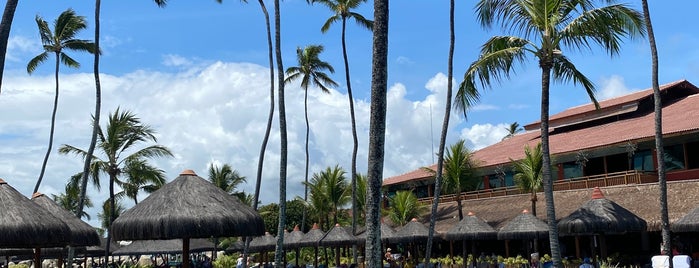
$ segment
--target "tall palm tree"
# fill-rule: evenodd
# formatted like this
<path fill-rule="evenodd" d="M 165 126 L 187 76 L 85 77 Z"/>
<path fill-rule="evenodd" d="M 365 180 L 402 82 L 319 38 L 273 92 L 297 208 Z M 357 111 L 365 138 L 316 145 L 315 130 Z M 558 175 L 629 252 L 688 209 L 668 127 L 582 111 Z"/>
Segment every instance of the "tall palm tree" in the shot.
<path fill-rule="evenodd" d="M 428 208 L 419 202 L 415 194 L 411 191 L 397 191 L 395 195 L 389 199 L 389 204 L 388 217 L 392 222 L 398 226 L 403 226 L 412 220 L 412 218 L 418 218 L 429 210 Z"/>
<path fill-rule="evenodd" d="M 114 185 L 120 176 L 131 176 L 135 174 L 153 172 L 154 168 L 146 162 L 150 159 L 160 157 L 173 156 L 167 147 L 160 145 L 148 145 L 142 148 L 137 148 L 143 143 L 157 143 L 156 132 L 149 126 L 141 123 L 140 119 L 130 112 L 121 110 L 117 108 L 114 113 L 109 115 L 106 129 L 100 129 L 98 133 L 98 141 L 97 146 L 104 157 L 92 156 L 93 161 L 91 165 L 93 169 L 91 175 L 98 176 L 102 173 L 109 175 L 109 193 L 110 207 L 115 207 L 115 201 Z M 71 145 L 62 145 L 59 149 L 59 153 L 66 154 L 74 154 L 83 158 L 87 156 L 87 152 Z M 109 220 L 110 224 L 117 217 L 113 212 Z M 107 244 L 111 238 L 111 234 L 107 235 Z"/>
<path fill-rule="evenodd" d="M 338 223 L 338 214 L 340 209 L 347 204 L 350 200 L 347 183 L 345 175 L 346 173 L 343 169 L 336 165 L 336 166 L 332 168 L 328 167 L 319 174 L 324 182 L 326 194 L 328 201 L 331 205 L 330 208 L 334 223 Z"/>
<path fill-rule="evenodd" d="M 75 214 L 78 208 L 80 194 L 79 185 L 79 180 L 82 174 L 78 174 L 71 177 L 71 178 L 65 186 L 64 192 L 57 195 L 52 193 L 52 198 L 58 205 L 67 210 Z M 90 198 L 86 197 L 83 204 L 87 207 L 92 207 L 93 205 Z M 89 214 L 83 211 L 78 217 L 83 218 L 90 220 L 91 218 Z"/>
<path fill-rule="evenodd" d="M 304 108 L 306 128 L 305 145 L 305 182 L 308 182 L 309 162 L 309 134 L 310 130 L 308 116 L 308 104 L 307 102 L 309 85 L 314 85 L 320 88 L 323 93 L 330 93 L 328 86 L 337 86 L 337 83 L 330 78 L 324 71 L 328 71 L 334 74 L 334 68 L 327 62 L 320 60 L 319 56 L 324 49 L 322 45 L 309 45 L 304 48 L 297 48 L 297 60 L 298 66 L 289 67 L 286 71 L 285 83 L 289 83 L 296 80 L 301 80 L 301 86 L 304 90 Z M 308 192 L 308 188 L 305 188 L 304 195 L 304 199 L 307 199 Z"/>
<path fill-rule="evenodd" d="M 523 131 L 523 129 L 517 122 L 513 122 L 506 128 L 505 128 L 508 132 L 508 134 L 504 137 L 501 139 L 503 140 L 507 139 L 522 131 Z"/>
<path fill-rule="evenodd" d="M 656 155 L 660 156 L 664 156 L 664 145 L 662 131 L 662 97 L 661 99 L 658 77 L 658 53 L 649 10 L 647 0 L 642 0 L 643 15 L 650 46 L 652 63 L 652 84 L 654 95 L 654 119 Z M 665 252 L 671 252 L 671 237 L 669 223 L 667 196 L 667 190 L 666 167 L 663 157 L 657 157 L 657 165 L 660 196 L 661 216 L 661 231 L 663 250 Z"/>
<path fill-rule="evenodd" d="M 459 220 L 463 220 L 463 212 L 461 196 L 461 192 L 476 190 L 480 179 L 475 173 L 479 166 L 466 145 L 463 139 L 451 145 L 444 159 L 444 163 L 442 185 L 441 192 L 447 194 L 456 194 Z M 436 176 L 436 171 L 429 168 L 423 168 L 427 171 Z"/>
<path fill-rule="evenodd" d="M 45 20 L 37 15 L 35 19 L 38 27 L 44 51 L 40 54 L 31 59 L 27 65 L 27 73 L 32 74 L 40 64 L 44 63 L 49 57 L 51 53 L 55 54 L 55 92 L 52 115 L 48 148 L 43 161 L 42 166 L 34 191 L 37 192 L 43 178 L 52 147 L 55 127 L 55 121 L 58 103 L 59 91 L 59 68 L 61 62 L 68 67 L 79 68 L 80 64 L 65 53 L 65 50 L 71 50 L 92 53 L 96 51 L 94 43 L 88 40 L 76 39 L 76 35 L 82 30 L 88 27 L 85 17 L 76 15 L 72 9 L 68 9 L 59 15 L 55 21 L 53 31 Z"/>
<path fill-rule="evenodd" d="M 437 170 L 435 180 L 435 194 L 432 209 L 433 212 L 437 211 L 441 189 L 441 184 L 443 177 L 444 153 L 451 110 L 452 96 L 453 64 L 453 58 L 455 39 L 455 33 L 454 14 L 455 4 L 453 0 L 450 0 L 449 19 L 450 25 L 450 35 L 447 68 L 448 76 L 444 118 L 440 135 L 440 140 L 438 154 Z M 425 265 L 429 265 L 431 255 L 434 232 L 436 221 L 435 213 L 432 213 L 430 219 L 428 238 L 426 249 Z M 466 94 L 461 95 L 462 100 L 468 100 L 472 98 Z M 477 95 L 472 97 L 477 99 Z"/>
<path fill-rule="evenodd" d="M 387 86 L 388 27 L 388 20 L 389 0 L 374 0 L 374 16 L 372 50 L 372 68 L 371 91 L 370 118 L 367 181 L 368 179 L 367 217 L 366 221 L 367 235 L 365 247 L 365 254 L 368 267 L 381 267 L 383 260 L 380 235 L 380 210 L 382 193 L 381 189 L 383 176 L 384 154 L 386 122 Z"/>
<path fill-rule="evenodd" d="M 8 42 L 15 11 L 19 0 L 8 0 L 5 7 L 0 25 L 0 92 L 1 94 L 1 89 L 4 66 L 7 48 Z"/>
<path fill-rule="evenodd" d="M 161 169 L 149 165 L 146 159 L 137 159 L 125 162 L 124 167 L 120 173 L 124 175 L 125 179 L 116 178 L 115 182 L 123 190 L 116 194 L 117 198 L 127 197 L 134 201 L 135 204 L 138 204 L 137 196 L 140 191 L 151 193 L 157 190 L 165 184 L 165 172 Z"/>
<path fill-rule="evenodd" d="M 277 66 L 278 99 L 280 138 L 280 167 L 279 186 L 280 190 L 279 195 L 279 217 L 278 230 L 283 230 L 286 224 L 286 190 L 288 151 L 288 144 L 286 120 L 284 84 L 284 73 L 281 49 L 281 20 L 279 0 L 274 0 L 275 28 L 275 55 Z M 275 265 L 281 268 L 283 251 L 283 235 L 278 235 L 275 253 Z"/>
<path fill-rule="evenodd" d="M 241 202 L 251 201 L 252 200 L 244 200 L 249 197 L 244 192 L 238 191 L 238 186 L 246 182 L 246 177 L 241 175 L 238 171 L 233 169 L 229 164 L 225 164 L 221 167 L 217 166 L 212 163 L 209 167 L 209 172 L 208 179 L 211 183 L 215 185 L 229 194 L 235 196 L 239 198 Z M 252 206 L 252 202 L 248 203 Z"/>
<path fill-rule="evenodd" d="M 492 80 L 499 81 L 508 78 L 514 66 L 525 63 L 527 56 L 533 56 L 542 70 L 541 125 L 541 137 L 543 160 L 543 167 L 551 166 L 548 123 L 549 119 L 549 88 L 552 77 L 557 82 L 572 82 L 583 86 L 594 103 L 598 106 L 594 93 L 595 88 L 592 82 L 564 55 L 563 50 L 569 48 L 574 50 L 591 49 L 593 44 L 599 45 L 612 56 L 619 52 L 622 38 L 639 36 L 644 34 L 642 15 L 628 6 L 612 0 L 602 2 L 607 6 L 595 7 L 595 0 L 562 0 L 558 1 L 536 0 L 523 1 L 513 0 L 480 0 L 476 6 L 477 17 L 483 27 L 490 27 L 498 22 L 505 32 L 512 32 L 514 36 L 493 36 L 482 47 L 480 57 L 470 65 L 465 74 L 456 97 L 475 91 L 477 78 L 484 87 L 490 87 Z M 546 167 L 543 171 L 544 190 L 546 201 L 547 219 L 555 219 L 551 170 Z M 548 220 L 549 238 L 552 259 L 557 267 L 562 267 L 556 224 L 556 220 Z M 465 109 L 470 104 L 457 101 L 457 108 Z"/>
<path fill-rule="evenodd" d="M 543 157 L 541 143 L 538 143 L 536 147 L 532 149 L 530 146 L 526 145 L 524 149 L 525 155 L 523 159 L 515 161 L 511 159 L 515 173 L 514 176 L 514 182 L 521 190 L 530 194 L 531 208 L 532 215 L 537 216 L 536 212 L 537 192 L 541 190 L 542 184 Z"/>
<path fill-rule="evenodd" d="M 297 199 L 303 201 L 308 210 L 308 219 L 318 224 L 328 230 L 330 219 L 329 217 L 330 213 L 330 204 L 325 188 L 325 181 L 321 175 L 314 174 L 308 183 L 303 182 L 307 188 L 308 186 L 309 192 L 308 199 L 304 200 L 299 197 Z"/>
<path fill-rule="evenodd" d="M 341 35 L 342 48 L 345 71 L 345 76 L 349 103 L 353 140 L 353 148 L 351 164 L 352 203 L 352 215 L 358 215 L 357 207 L 358 200 L 356 196 L 358 192 L 356 178 L 357 174 L 356 167 L 356 162 L 358 147 L 358 140 L 357 135 L 353 96 L 351 85 L 350 73 L 346 45 L 346 25 L 347 19 L 352 19 L 360 26 L 366 29 L 371 30 L 373 26 L 373 21 L 367 19 L 362 15 L 353 11 L 367 0 L 309 0 L 313 3 L 317 2 L 323 4 L 334 13 L 324 24 L 321 28 L 321 33 L 326 33 L 335 22 L 341 21 L 342 26 Z M 352 230 L 356 235 L 357 221 L 355 217 L 352 218 Z"/>

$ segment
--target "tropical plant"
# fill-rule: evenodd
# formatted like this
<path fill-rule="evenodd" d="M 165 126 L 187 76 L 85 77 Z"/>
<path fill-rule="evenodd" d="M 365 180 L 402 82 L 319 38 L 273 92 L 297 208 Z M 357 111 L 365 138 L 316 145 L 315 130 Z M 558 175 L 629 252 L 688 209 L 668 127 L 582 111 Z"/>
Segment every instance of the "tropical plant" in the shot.
<path fill-rule="evenodd" d="M 382 194 L 381 190 L 383 175 L 384 154 L 386 123 L 387 85 L 388 28 L 388 16 L 389 0 L 374 0 L 374 16 L 372 50 L 372 66 L 370 119 L 368 149 L 367 179 L 368 183 L 367 214 L 366 220 L 367 236 L 365 246 L 365 254 L 368 267 L 381 267 L 383 261 L 380 234 L 380 228 L 381 200 Z"/>
<path fill-rule="evenodd" d="M 289 67 L 286 71 L 287 76 L 284 81 L 286 84 L 299 79 L 301 80 L 301 86 L 304 90 L 304 110 L 306 127 L 305 146 L 305 178 L 304 182 L 308 183 L 309 161 L 309 134 L 310 130 L 308 116 L 308 89 L 309 85 L 314 85 L 320 88 L 323 93 L 331 93 L 327 86 L 337 86 L 337 83 L 330 78 L 324 71 L 328 71 L 334 74 L 334 68 L 327 62 L 320 60 L 319 56 L 322 52 L 324 48 L 320 45 L 310 45 L 303 48 L 297 48 L 297 58 L 298 66 Z M 308 187 L 305 187 L 304 194 L 304 200 L 307 200 L 308 192 Z"/>
<path fill-rule="evenodd" d="M 324 24 L 321 28 L 321 33 L 326 33 L 330 28 L 333 23 L 340 21 L 342 25 L 341 36 L 342 48 L 345 72 L 346 83 L 349 103 L 353 140 L 353 147 L 350 178 L 352 187 L 352 215 L 359 215 L 358 208 L 359 207 L 357 195 L 358 191 L 357 182 L 356 162 L 358 147 L 358 141 L 356 127 L 353 96 L 351 84 L 349 65 L 346 47 L 346 25 L 347 19 L 352 19 L 361 27 L 371 30 L 373 26 L 373 21 L 367 19 L 362 15 L 353 11 L 367 0 L 306 0 L 312 3 L 319 3 L 324 5 L 334 13 Z M 356 228 L 357 222 L 356 217 L 353 217 L 352 224 L 352 231 L 356 233 Z"/>
<path fill-rule="evenodd" d="M 365 220 L 366 216 L 366 209 L 367 187 L 367 177 L 362 174 L 356 174 L 356 194 L 352 196 L 355 200 L 356 210 L 352 215 L 356 215 L 357 220 L 363 225 L 363 221 Z M 353 221 L 355 217 L 353 216 Z"/>
<path fill-rule="evenodd" d="M 649 10 L 647 0 L 642 0 L 643 16 L 648 36 L 651 53 L 652 67 L 652 71 L 651 75 L 654 100 L 654 120 L 656 155 L 665 155 L 664 150 L 664 144 L 662 130 L 662 101 L 658 79 L 658 53 Z M 661 231 L 663 250 L 665 252 L 671 252 L 671 237 L 669 221 L 669 216 L 667 198 L 667 189 L 666 166 L 663 157 L 657 157 L 657 167 L 660 196 L 661 218 Z"/>
<path fill-rule="evenodd" d="M 328 167 L 324 170 L 318 173 L 313 174 L 311 181 L 306 184 L 310 193 L 309 198 L 310 200 L 307 205 L 313 213 L 314 219 L 320 222 L 328 231 L 335 223 L 339 223 L 340 209 L 350 201 L 349 191 L 344 170 L 338 166 L 332 168 Z M 330 223 L 330 217 L 334 220 Z"/>
<path fill-rule="evenodd" d="M 534 56 L 542 72 L 541 97 L 541 137 L 543 160 L 543 166 L 550 166 L 549 133 L 549 91 L 551 79 L 557 82 L 572 82 L 583 86 L 596 107 L 600 106 L 594 97 L 595 86 L 565 55 L 563 51 L 568 48 L 575 50 L 592 49 L 592 45 L 599 45 L 612 56 L 620 51 L 623 37 L 633 37 L 644 34 L 642 14 L 624 4 L 619 4 L 612 0 L 602 1 L 607 6 L 595 7 L 596 0 L 562 0 L 558 1 L 536 0 L 523 1 L 515 0 L 480 0 L 476 6 L 477 18 L 483 26 L 488 28 L 499 22 L 505 32 L 512 32 L 514 36 L 493 36 L 482 47 L 480 57 L 470 65 L 465 74 L 457 95 L 456 107 L 464 111 L 472 104 L 463 100 L 463 96 L 471 96 L 476 90 L 476 79 L 485 87 L 490 87 L 492 82 L 509 78 L 514 66 L 525 63 L 529 56 Z M 546 202 L 547 218 L 555 219 L 551 170 L 543 169 L 544 190 Z M 556 221 L 549 221 L 549 239 L 554 266 L 561 267 L 561 260 Z"/>
<path fill-rule="evenodd" d="M 225 164 L 221 167 L 217 166 L 212 163 L 209 167 L 208 174 L 209 172 L 208 179 L 210 182 L 230 195 L 237 196 L 242 202 L 246 197 L 245 193 L 237 190 L 239 185 L 246 182 L 246 178 L 244 176 L 240 175 L 238 171 L 233 169 L 229 164 Z"/>
<path fill-rule="evenodd" d="M 517 122 L 513 122 L 506 128 L 505 128 L 508 132 L 508 134 L 504 137 L 501 139 L 504 140 L 510 138 L 516 134 L 522 131 L 523 131 L 523 129 Z"/>
<path fill-rule="evenodd" d="M 151 145 L 141 148 L 135 147 L 145 143 L 152 142 L 157 144 L 156 131 L 149 126 L 141 123 L 140 119 L 130 112 L 121 110 L 117 108 L 114 113 L 109 115 L 107 126 L 104 130 L 100 129 L 98 133 L 98 141 L 97 146 L 100 150 L 103 157 L 92 155 L 91 174 L 97 181 L 101 173 L 107 174 L 109 178 L 109 201 L 116 202 L 114 183 L 128 181 L 130 177 L 136 178 L 142 174 L 150 178 L 162 173 L 156 168 L 147 163 L 148 159 L 173 155 L 167 147 L 160 145 Z M 64 144 L 59 149 L 60 154 L 74 154 L 83 158 L 87 157 L 87 152 L 74 146 Z M 109 220 L 110 224 L 117 216 L 112 214 Z M 111 234 L 107 235 L 107 244 L 111 239 Z M 126 180 L 118 179 L 122 176 L 126 176 Z M 109 207 L 115 207 L 114 202 Z"/>
<path fill-rule="evenodd" d="M 112 220 L 111 219 L 112 216 L 117 217 L 127 209 L 123 205 L 120 200 L 115 200 L 112 202 L 113 199 L 108 199 L 103 202 L 102 208 L 102 212 L 99 212 L 97 216 L 100 224 L 100 228 L 108 232 L 110 228 Z M 112 212 L 111 208 L 113 205 L 116 209 Z"/>
<path fill-rule="evenodd" d="M 90 220 L 91 218 L 89 214 L 83 211 L 81 213 L 77 213 L 80 199 L 79 180 L 82 174 L 78 174 L 71 177 L 71 178 L 65 186 L 64 192 L 57 195 L 52 193 L 52 198 L 58 205 L 74 214 L 79 215 L 79 218 L 84 218 Z M 92 207 L 93 205 L 90 198 L 86 196 L 84 200 L 84 206 L 88 207 Z"/>
<path fill-rule="evenodd" d="M 389 206 L 388 217 L 396 226 L 403 226 L 409 222 L 414 218 L 420 218 L 425 212 L 429 211 L 427 206 L 421 204 L 418 200 L 415 194 L 411 191 L 397 191 L 395 195 L 389 198 Z"/>
<path fill-rule="evenodd" d="M 18 0 L 8 0 L 5 7 L 0 25 L 0 92 L 1 94 L 1 89 L 3 73 L 5 60 L 6 56 L 7 48 L 11 27 L 18 2 Z"/>
<path fill-rule="evenodd" d="M 91 53 L 95 53 L 96 51 L 94 43 L 88 40 L 76 39 L 76 35 L 82 30 L 88 27 L 84 16 L 78 16 L 72 9 L 68 9 L 60 14 L 58 18 L 54 21 L 54 26 L 53 31 L 46 21 L 37 15 L 35 19 L 38 27 L 44 51 L 30 60 L 27 65 L 27 73 L 32 74 L 40 64 L 44 63 L 49 58 L 50 54 L 55 54 L 55 93 L 51 120 L 50 133 L 48 147 L 43 161 L 41 170 L 35 187 L 33 192 L 38 192 L 41 183 L 43 178 L 48 160 L 52 149 L 59 92 L 59 70 L 61 62 L 68 67 L 75 68 L 79 68 L 81 65 L 67 54 L 66 50 L 80 51 Z"/>
<path fill-rule="evenodd" d="M 165 184 L 165 173 L 163 170 L 150 165 L 145 159 L 133 159 L 135 160 L 125 162 L 121 173 L 125 179 L 120 179 L 118 175 L 114 182 L 123 190 L 115 195 L 117 199 L 124 197 L 130 198 L 136 204 L 138 204 L 137 196 L 140 191 L 151 193 L 157 190 Z"/>
<path fill-rule="evenodd" d="M 461 140 L 451 145 L 444 160 L 443 175 L 441 192 L 445 194 L 454 194 L 456 197 L 459 216 L 459 220 L 463 220 L 463 212 L 461 194 L 462 192 L 476 190 L 481 179 L 475 173 L 478 168 L 478 164 L 467 147 L 464 140 Z M 425 170 L 436 176 L 436 171 L 426 167 Z"/>
<path fill-rule="evenodd" d="M 543 158 L 541 146 L 539 142 L 536 147 L 532 149 L 529 145 L 525 145 L 524 150 L 524 158 L 516 161 L 511 159 L 509 160 L 513 163 L 514 175 L 514 182 L 522 191 L 530 194 L 531 208 L 532 215 L 537 216 L 536 212 L 537 192 L 541 190 L 542 184 Z"/>

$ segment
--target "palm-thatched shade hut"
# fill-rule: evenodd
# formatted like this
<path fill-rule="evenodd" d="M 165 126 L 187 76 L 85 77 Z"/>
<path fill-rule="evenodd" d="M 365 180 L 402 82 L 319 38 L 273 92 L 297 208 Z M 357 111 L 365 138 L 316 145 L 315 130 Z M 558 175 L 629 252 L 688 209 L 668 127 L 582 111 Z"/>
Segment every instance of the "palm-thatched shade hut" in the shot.
<path fill-rule="evenodd" d="M 298 243 L 303 239 L 304 235 L 304 234 L 300 229 L 298 225 L 296 225 L 293 230 L 294 231 L 287 233 L 286 231 L 283 243 L 285 249 L 293 248 L 297 248 L 298 247 Z"/>
<path fill-rule="evenodd" d="M 106 238 L 100 238 L 100 242 L 99 245 L 91 246 L 86 247 L 85 257 L 95 257 L 104 256 L 105 248 L 107 240 Z M 121 245 L 115 241 L 113 240 L 111 241 L 110 242 L 110 254 L 111 254 L 115 251 L 121 247 Z"/>
<path fill-rule="evenodd" d="M 276 246 L 276 238 L 269 233 L 267 231 L 264 236 L 260 236 L 254 237 L 251 241 L 249 246 L 249 250 L 252 252 L 264 252 L 273 250 Z"/>
<path fill-rule="evenodd" d="M 121 247 L 113 252 L 113 255 L 133 255 L 156 254 L 172 254 L 181 253 L 183 248 L 182 241 L 181 239 L 170 239 L 168 240 L 136 240 L 127 245 Z M 203 239 L 194 239 L 190 240 L 190 253 L 204 252 L 214 250 L 214 243 L 207 239 Z"/>
<path fill-rule="evenodd" d="M 393 237 L 389 239 L 389 242 L 396 243 L 412 243 L 423 242 L 427 240 L 429 233 L 429 229 L 423 224 L 416 220 L 418 219 L 413 218 L 412 220 L 402 227 L 396 231 Z"/>
<path fill-rule="evenodd" d="M 382 243 L 388 243 L 389 240 L 392 239 L 395 234 L 395 230 L 387 224 L 382 221 L 380 227 L 380 232 Z M 361 231 L 362 232 L 357 235 L 357 242 L 360 244 L 365 244 L 367 234 L 366 229 Z"/>
<path fill-rule="evenodd" d="M 224 250 L 228 253 L 237 252 L 242 252 L 244 249 L 245 244 L 244 241 L 240 240 L 234 241 L 236 242 L 231 243 L 229 247 Z"/>
<path fill-rule="evenodd" d="M 330 247 L 336 247 L 335 264 L 338 268 L 340 264 L 340 247 L 346 245 L 356 244 L 357 240 L 354 236 L 347 232 L 348 231 L 339 224 L 336 224 L 333 228 L 328 231 L 325 235 L 319 242 L 319 246 Z"/>
<path fill-rule="evenodd" d="M 497 238 L 501 240 L 507 240 L 522 239 L 522 240 L 548 238 L 548 228 L 547 224 L 533 215 L 527 210 L 523 210 L 522 213 L 511 220 L 500 229 L 497 234 Z"/>
<path fill-rule="evenodd" d="M 605 238 L 604 234 L 623 234 L 629 232 L 641 232 L 646 230 L 647 226 L 646 221 L 613 201 L 606 198 L 599 187 L 595 187 L 592 192 L 591 199 L 567 216 L 559 220 L 558 225 L 559 234 L 564 236 L 567 235 L 576 235 L 576 257 L 580 257 L 579 235 L 593 235 L 595 240 L 599 237 L 601 254 L 603 258 L 607 256 Z"/>
<path fill-rule="evenodd" d="M 325 234 L 315 222 L 311 230 L 309 230 L 297 244 L 300 247 L 314 247 L 314 267 L 318 267 L 318 242 L 322 239 Z"/>
<path fill-rule="evenodd" d="M 188 268 L 189 264 L 189 238 L 200 238 L 260 235 L 264 234 L 264 223 L 259 214 L 250 207 L 243 204 L 238 199 L 195 174 L 192 170 L 185 170 L 175 180 L 166 184 L 139 203 L 119 216 L 112 224 L 111 231 L 114 238 L 118 240 L 142 240 L 183 239 L 183 267 Z"/>
<path fill-rule="evenodd" d="M 673 232 L 699 232 L 699 207 L 692 210 L 688 213 L 673 223 L 672 223 L 670 227 Z"/>
<path fill-rule="evenodd" d="M 487 223 L 481 219 L 476 216 L 473 212 L 469 212 L 467 216 L 465 217 L 445 233 L 445 239 L 450 240 L 484 240 L 493 239 L 497 237 L 497 231 Z"/>
<path fill-rule="evenodd" d="M 70 232 L 69 246 L 94 246 L 100 244 L 100 238 L 94 227 L 91 226 L 68 211 L 60 206 L 54 201 L 45 195 L 37 192 L 33 194 L 32 199 L 35 203 L 42 207 L 67 224 Z"/>

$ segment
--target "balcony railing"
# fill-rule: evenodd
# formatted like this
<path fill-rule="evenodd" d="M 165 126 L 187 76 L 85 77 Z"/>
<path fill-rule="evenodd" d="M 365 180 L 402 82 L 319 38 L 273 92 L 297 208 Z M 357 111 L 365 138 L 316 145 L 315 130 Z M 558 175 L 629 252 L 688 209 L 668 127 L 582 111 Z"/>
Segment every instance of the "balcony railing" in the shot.
<path fill-rule="evenodd" d="M 657 182 L 657 173 L 651 172 L 646 172 L 634 170 L 618 172 L 598 175 L 581 177 L 555 181 L 553 185 L 554 191 L 564 190 L 585 189 L 597 187 L 602 187 L 618 185 L 635 184 L 640 184 Z M 501 196 L 515 195 L 525 193 L 515 186 L 503 187 L 492 189 L 487 189 L 461 193 L 462 200 L 486 198 Z M 440 202 L 446 202 L 455 201 L 457 197 L 456 193 L 440 196 Z M 420 198 L 419 201 L 424 204 L 432 204 L 433 197 L 426 198 Z"/>

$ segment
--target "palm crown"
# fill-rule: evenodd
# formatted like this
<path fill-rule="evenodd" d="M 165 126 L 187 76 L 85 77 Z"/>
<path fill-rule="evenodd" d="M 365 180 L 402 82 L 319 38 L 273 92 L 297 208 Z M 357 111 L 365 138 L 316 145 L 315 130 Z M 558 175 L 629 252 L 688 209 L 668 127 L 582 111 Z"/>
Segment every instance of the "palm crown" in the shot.
<path fill-rule="evenodd" d="M 289 67 L 286 71 L 286 76 L 285 83 L 287 83 L 301 78 L 301 87 L 307 91 L 309 85 L 314 85 L 319 87 L 324 92 L 328 93 L 329 90 L 327 86 L 338 86 L 338 84 L 329 77 L 324 71 L 329 71 L 330 73 L 334 73 L 334 68 L 328 63 L 319 59 L 319 55 L 323 52 L 324 48 L 322 45 L 310 45 L 303 48 L 297 48 L 297 54 L 298 66 Z"/>
<path fill-rule="evenodd" d="M 27 73 L 33 73 L 37 67 L 48 59 L 50 53 L 55 53 L 62 63 L 68 67 L 79 68 L 80 64 L 64 52 L 65 49 L 79 51 L 83 51 L 95 54 L 96 50 L 94 43 L 88 40 L 75 39 L 76 35 L 82 30 L 87 28 L 86 18 L 83 16 L 78 16 L 72 9 L 68 9 L 59 15 L 54 24 L 53 32 L 47 22 L 37 15 L 36 20 L 39 30 L 44 51 L 40 54 L 31 59 L 27 66 Z"/>

